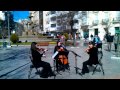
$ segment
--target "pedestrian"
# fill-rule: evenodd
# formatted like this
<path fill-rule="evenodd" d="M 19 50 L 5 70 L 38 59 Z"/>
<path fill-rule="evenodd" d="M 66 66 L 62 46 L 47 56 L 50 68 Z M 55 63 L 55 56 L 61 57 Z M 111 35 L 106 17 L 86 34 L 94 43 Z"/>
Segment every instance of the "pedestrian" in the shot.
<path fill-rule="evenodd" d="M 61 39 L 60 37 L 60 42 L 65 45 L 65 41 L 66 37 L 62 34 Z"/>
<path fill-rule="evenodd" d="M 93 41 L 95 45 L 97 48 L 101 48 L 102 50 L 102 43 L 99 36 L 98 35 L 95 35 L 94 39 L 93 37 Z"/>
<path fill-rule="evenodd" d="M 90 43 L 89 41 L 89 46 L 86 50 L 86 51 L 89 55 L 89 59 L 87 61 L 83 62 L 82 72 L 81 72 L 84 76 L 85 73 L 89 73 L 89 70 L 87 66 L 88 65 L 92 66 L 94 64 L 98 64 L 98 50 L 95 46 L 95 43 L 91 41 Z"/>
<path fill-rule="evenodd" d="M 79 41 L 81 38 L 81 33 L 79 33 Z"/>
<path fill-rule="evenodd" d="M 115 50 L 115 52 L 117 52 L 117 48 L 118 40 L 118 34 L 115 34 L 114 38 L 113 39 Z"/>
<path fill-rule="evenodd" d="M 91 33 L 90 38 L 91 36 L 91 41 L 93 41 L 93 35 Z"/>
<path fill-rule="evenodd" d="M 107 36 L 106 34 L 107 43 L 108 51 L 111 51 L 111 45 L 113 41 L 113 39 L 111 35 L 111 34 L 110 32 Z"/>
<path fill-rule="evenodd" d="M 84 37 L 85 39 L 85 43 L 87 41 L 88 35 L 86 33 Z"/>

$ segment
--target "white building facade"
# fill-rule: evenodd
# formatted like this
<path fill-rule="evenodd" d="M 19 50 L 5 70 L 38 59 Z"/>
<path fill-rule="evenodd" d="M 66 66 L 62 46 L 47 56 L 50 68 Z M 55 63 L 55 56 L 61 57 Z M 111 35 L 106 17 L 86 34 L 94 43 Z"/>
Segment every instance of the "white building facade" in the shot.
<path fill-rule="evenodd" d="M 108 28 L 108 32 L 112 33 L 111 34 L 111 35 L 115 35 L 116 31 L 116 29 L 114 28 L 120 27 L 120 12 L 118 11 L 89 11 L 88 14 L 88 18 L 87 16 L 88 20 L 87 18 L 88 23 L 88 27 L 89 37 L 92 33 L 92 35 L 98 35 L 99 36 L 101 40 L 103 40 L 106 33 L 105 28 Z M 89 38 L 90 40 L 90 37 Z"/>
<path fill-rule="evenodd" d="M 67 15 L 68 11 L 44 11 L 43 14 L 43 19 L 44 17 L 43 21 L 44 25 L 43 23 L 44 27 L 44 31 L 49 31 L 47 32 L 51 31 L 50 32 L 54 31 L 58 32 L 62 32 L 68 29 L 70 29 L 70 26 L 67 22 Z"/>
<path fill-rule="evenodd" d="M 75 14 L 74 19 L 77 19 L 78 21 L 78 23 L 74 24 L 73 28 L 76 29 L 77 29 L 77 33 L 80 33 L 83 39 L 85 35 L 88 34 L 90 40 L 90 36 L 91 34 L 94 35 L 98 35 L 102 41 L 104 38 L 105 33 L 106 35 L 106 31 L 105 31 L 108 26 L 108 32 L 112 33 L 110 34 L 113 35 L 117 32 L 117 28 L 119 28 L 120 26 L 120 11 L 79 11 L 77 12 L 79 13 Z M 56 32 L 68 30 L 70 31 L 71 28 L 69 24 L 69 21 L 67 21 L 69 17 L 68 18 L 67 13 L 70 11 L 43 11 L 43 32 L 47 32 L 56 31 Z M 39 18 L 37 17 L 39 16 L 37 12 L 36 10 L 36 15 L 34 11 L 33 14 L 34 12 L 34 18 L 30 19 L 33 21 L 38 23 Z"/>
<path fill-rule="evenodd" d="M 78 21 L 79 21 L 77 25 L 73 26 L 78 29 L 77 33 L 78 31 L 81 35 L 83 39 L 84 37 L 84 35 L 88 34 L 89 38 L 89 40 L 91 39 L 90 37 L 91 33 L 94 37 L 94 35 L 98 35 L 99 36 L 101 40 L 103 40 L 106 33 L 106 28 L 108 28 L 108 32 L 112 33 L 111 34 L 111 35 L 115 35 L 115 33 L 117 33 L 120 27 L 120 11 L 83 11 L 85 12 L 81 11 L 80 10 L 76 16 L 75 14 L 76 19 L 78 19 Z M 81 12 L 85 15 L 81 16 Z"/>

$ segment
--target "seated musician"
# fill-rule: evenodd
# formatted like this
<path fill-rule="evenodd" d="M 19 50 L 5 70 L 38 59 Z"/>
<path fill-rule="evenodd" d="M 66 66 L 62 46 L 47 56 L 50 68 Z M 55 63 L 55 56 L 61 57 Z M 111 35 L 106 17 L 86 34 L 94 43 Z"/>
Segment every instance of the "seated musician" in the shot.
<path fill-rule="evenodd" d="M 63 46 L 59 40 L 57 43 L 57 44 L 54 49 L 54 54 L 57 50 L 59 52 L 58 55 L 57 54 L 55 58 L 56 62 L 56 67 L 57 71 L 61 69 L 68 69 L 69 66 L 68 61 L 68 56 L 69 52 L 64 46 L 64 44 Z"/>
<path fill-rule="evenodd" d="M 89 55 L 89 59 L 87 61 L 83 62 L 82 73 L 81 71 L 82 74 L 89 73 L 89 70 L 87 66 L 88 65 L 92 66 L 92 64 L 98 64 L 98 51 L 97 46 L 96 48 L 94 42 L 89 42 L 89 46 L 86 50 L 86 51 Z"/>
<path fill-rule="evenodd" d="M 36 68 L 43 67 L 43 69 L 41 75 L 40 73 L 41 77 L 46 78 L 49 76 L 54 76 L 55 75 L 52 70 L 50 64 L 47 62 L 42 61 L 41 58 L 44 52 L 44 50 L 43 48 L 38 48 L 38 46 L 36 42 L 32 42 L 31 45 L 31 52 L 33 59 L 32 64 L 33 62 L 33 64 Z M 43 50 L 43 53 L 40 52 L 42 52 Z"/>

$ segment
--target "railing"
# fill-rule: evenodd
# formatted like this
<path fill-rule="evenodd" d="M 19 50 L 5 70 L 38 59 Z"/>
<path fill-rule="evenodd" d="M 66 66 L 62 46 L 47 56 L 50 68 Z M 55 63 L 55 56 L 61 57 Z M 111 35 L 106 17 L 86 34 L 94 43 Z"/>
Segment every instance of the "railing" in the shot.
<path fill-rule="evenodd" d="M 109 19 L 102 19 L 102 25 L 107 25 L 109 21 Z"/>
<path fill-rule="evenodd" d="M 117 17 L 113 18 L 113 24 L 118 23 L 120 23 L 120 17 Z"/>
<path fill-rule="evenodd" d="M 92 24 L 93 26 L 97 26 L 99 22 L 98 20 L 94 20 Z"/>

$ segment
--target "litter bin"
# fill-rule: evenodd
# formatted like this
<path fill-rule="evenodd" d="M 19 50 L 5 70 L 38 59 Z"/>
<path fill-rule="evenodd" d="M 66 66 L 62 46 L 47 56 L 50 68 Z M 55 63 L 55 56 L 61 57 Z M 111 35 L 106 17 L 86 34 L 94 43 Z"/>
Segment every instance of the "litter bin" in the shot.
<path fill-rule="evenodd" d="M 3 42 L 3 48 L 6 48 L 7 46 L 7 42 Z"/>

